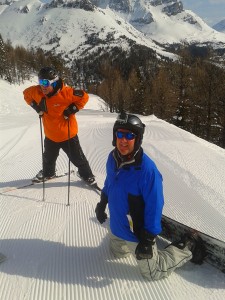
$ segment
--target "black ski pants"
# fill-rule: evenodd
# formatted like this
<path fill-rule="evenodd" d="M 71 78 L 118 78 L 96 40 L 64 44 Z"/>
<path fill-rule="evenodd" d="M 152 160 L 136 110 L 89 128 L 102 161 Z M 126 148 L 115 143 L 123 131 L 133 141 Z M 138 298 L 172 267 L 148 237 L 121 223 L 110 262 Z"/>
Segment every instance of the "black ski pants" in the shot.
<path fill-rule="evenodd" d="M 61 142 L 55 142 L 45 137 L 44 144 L 44 148 L 43 168 L 43 172 L 44 176 L 51 176 L 55 173 L 56 163 L 57 157 L 58 159 L 60 149 L 62 149 L 67 155 L 70 160 L 78 169 L 79 174 L 82 178 L 86 179 L 93 176 L 93 174 L 90 167 L 88 162 L 83 152 L 77 135 L 76 136 L 72 138 L 69 140 Z"/>

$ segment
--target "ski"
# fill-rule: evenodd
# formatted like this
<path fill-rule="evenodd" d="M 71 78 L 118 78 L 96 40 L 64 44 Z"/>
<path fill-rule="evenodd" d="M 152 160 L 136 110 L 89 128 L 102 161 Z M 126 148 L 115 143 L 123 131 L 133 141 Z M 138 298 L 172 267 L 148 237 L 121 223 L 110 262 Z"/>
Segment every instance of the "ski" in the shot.
<path fill-rule="evenodd" d="M 161 236 L 164 237 L 172 242 L 180 239 L 183 234 L 197 232 L 198 234 L 202 239 L 204 243 L 206 250 L 206 254 L 205 261 L 212 265 L 218 269 L 225 273 L 225 242 L 220 240 L 213 237 L 181 223 L 170 218 L 164 215 L 162 217 L 162 231 Z"/>
<path fill-rule="evenodd" d="M 100 193 L 102 190 L 98 185 L 97 183 L 92 184 L 88 184 L 87 182 L 82 179 L 81 179 L 84 184 L 91 189 L 95 190 L 97 193 Z"/>
<path fill-rule="evenodd" d="M 88 186 L 95 190 L 99 192 L 103 191 L 102 190 L 98 185 L 99 184 L 95 183 L 91 185 L 87 184 L 87 186 Z"/>
<path fill-rule="evenodd" d="M 1 253 L 0 254 L 0 263 L 6 260 L 6 256 Z"/>
<path fill-rule="evenodd" d="M 30 183 L 17 187 L 15 187 L 9 188 L 1 192 L 2 194 L 19 189 L 21 189 L 32 186 L 37 184 L 41 184 L 44 182 L 42 181 L 32 179 Z M 86 186 L 92 189 L 98 193 L 100 193 L 102 190 L 98 185 L 97 183 L 91 184 L 89 184 L 85 181 L 79 176 L 79 175 L 77 171 L 77 176 L 81 179 L 83 183 L 85 183 Z M 56 175 L 55 177 L 50 178 L 47 180 L 44 181 L 47 182 L 48 182 L 53 180 L 59 178 L 66 176 L 69 174 L 68 172 L 64 172 L 64 173 Z M 71 175 L 75 173 L 73 169 L 70 173 Z"/>
<path fill-rule="evenodd" d="M 65 172 L 61 174 L 56 174 L 55 176 L 44 180 L 44 182 L 47 182 L 52 180 L 55 179 L 63 177 L 69 175 L 69 172 Z M 31 181 L 33 182 L 31 183 L 43 183 L 43 180 L 40 180 L 36 178 L 38 177 L 34 177 Z M 70 171 L 70 174 L 73 174 L 74 172 L 74 170 Z"/>
<path fill-rule="evenodd" d="M 11 191 L 19 189 L 21 189 L 32 186 L 34 185 L 43 183 L 43 181 L 38 181 L 33 178 L 29 183 L 18 187 L 15 187 L 9 188 L 0 193 L 4 194 Z M 59 174 L 53 177 L 48 179 L 49 180 L 45 180 L 45 182 L 48 182 L 58 178 L 64 177 L 70 174 L 67 172 L 63 172 L 65 173 Z M 72 174 L 74 173 L 74 170 L 73 170 L 69 173 Z"/>

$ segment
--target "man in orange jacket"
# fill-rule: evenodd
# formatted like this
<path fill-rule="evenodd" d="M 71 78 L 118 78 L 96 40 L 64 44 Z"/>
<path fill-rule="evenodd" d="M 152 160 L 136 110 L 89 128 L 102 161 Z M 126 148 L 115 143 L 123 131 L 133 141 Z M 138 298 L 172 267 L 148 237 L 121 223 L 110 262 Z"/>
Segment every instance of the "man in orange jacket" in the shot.
<path fill-rule="evenodd" d="M 95 184 L 95 178 L 91 170 L 88 162 L 81 148 L 77 134 L 78 132 L 78 127 L 75 113 L 84 107 L 88 100 L 89 96 L 84 90 L 76 90 L 71 87 L 65 85 L 54 69 L 50 67 L 43 67 L 38 74 L 39 85 L 29 87 L 23 91 L 25 101 L 42 117 L 45 136 L 44 145 L 43 169 L 37 174 L 35 179 L 42 181 L 44 176 L 45 181 L 46 180 L 55 176 L 55 170 L 56 162 L 60 149 L 63 149 L 71 161 L 78 169 L 80 177 L 90 184 Z"/>

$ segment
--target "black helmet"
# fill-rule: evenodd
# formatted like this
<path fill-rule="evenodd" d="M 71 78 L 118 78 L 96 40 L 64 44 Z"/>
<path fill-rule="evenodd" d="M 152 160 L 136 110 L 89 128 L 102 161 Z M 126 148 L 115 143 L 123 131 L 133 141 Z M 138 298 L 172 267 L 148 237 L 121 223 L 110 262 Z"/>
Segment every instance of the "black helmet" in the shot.
<path fill-rule="evenodd" d="M 56 71 L 53 68 L 49 67 L 44 67 L 39 71 L 38 76 L 38 78 L 41 79 L 45 79 L 52 80 L 56 79 L 56 80 L 58 79 L 58 75 Z"/>
<path fill-rule="evenodd" d="M 144 131 L 145 131 L 145 124 L 136 116 L 132 114 L 128 114 L 125 112 L 121 112 L 118 116 L 113 128 L 113 143 L 112 141 L 113 146 L 116 146 L 116 131 L 119 129 L 125 129 L 129 130 L 137 135 L 135 142 L 134 150 L 137 151 L 140 147 L 142 143 Z"/>

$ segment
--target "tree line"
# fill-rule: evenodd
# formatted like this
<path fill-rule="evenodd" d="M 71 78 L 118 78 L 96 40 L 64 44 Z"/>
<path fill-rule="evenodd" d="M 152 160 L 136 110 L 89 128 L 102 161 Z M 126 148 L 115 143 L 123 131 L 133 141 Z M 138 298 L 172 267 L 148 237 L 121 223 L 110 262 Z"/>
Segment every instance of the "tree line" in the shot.
<path fill-rule="evenodd" d="M 12 83 L 20 83 L 37 73 L 41 67 L 48 65 L 55 67 L 59 71 L 66 83 L 86 90 L 91 93 L 99 95 L 107 104 L 110 112 L 117 112 L 124 110 L 143 115 L 154 115 L 221 147 L 225 148 L 225 67 L 215 59 L 215 53 L 209 46 L 201 49 L 187 45 L 183 45 L 177 49 L 177 59 L 173 60 L 163 57 L 159 59 L 156 53 L 151 49 L 133 44 L 131 45 L 129 53 L 123 52 L 117 47 L 101 54 L 89 55 L 88 59 L 77 59 L 70 62 L 70 67 L 66 67 L 66 63 L 62 58 L 49 52 L 45 52 L 41 49 L 26 49 L 21 46 L 13 47 L 9 41 L 4 42 L 0 34 L 0 77 Z"/>
<path fill-rule="evenodd" d="M 225 69 L 222 64 L 218 65 L 215 60 L 215 52 L 209 47 L 203 49 L 196 54 L 192 47 L 184 44 L 177 53 L 177 60 L 162 59 L 158 60 L 154 54 L 142 49 L 133 53 L 128 57 L 119 56 L 116 60 L 115 56 L 102 60 L 97 73 L 100 74 L 101 81 L 89 85 L 89 90 L 97 94 L 107 102 L 111 112 L 125 110 L 144 115 L 154 115 L 215 144 L 225 148 Z"/>
<path fill-rule="evenodd" d="M 44 52 L 41 48 L 35 49 L 27 49 L 22 46 L 13 47 L 10 40 L 4 42 L 0 33 L 0 78 L 7 80 L 11 84 L 18 84 L 22 83 L 26 80 L 30 80 L 32 76 L 37 75 L 38 71 L 44 66 L 52 66 L 56 69 L 70 82 L 71 74 L 69 69 L 65 66 L 65 62 L 60 56 L 54 55 L 50 52 Z"/>

